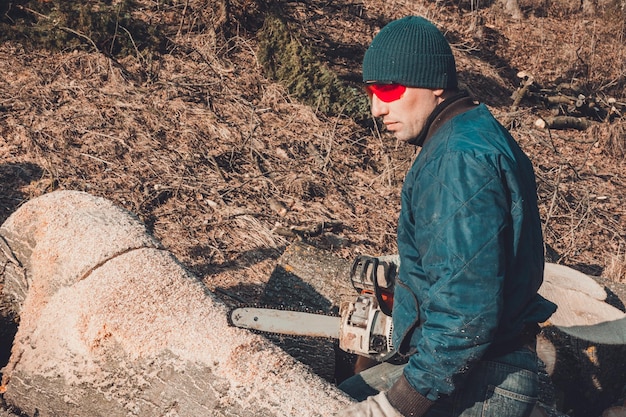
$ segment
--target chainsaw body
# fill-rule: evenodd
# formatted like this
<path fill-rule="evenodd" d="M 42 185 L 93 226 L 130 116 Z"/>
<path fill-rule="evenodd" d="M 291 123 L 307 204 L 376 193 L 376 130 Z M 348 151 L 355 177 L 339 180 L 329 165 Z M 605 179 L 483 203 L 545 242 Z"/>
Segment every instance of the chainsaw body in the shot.
<path fill-rule="evenodd" d="M 354 288 L 360 293 L 354 301 L 342 303 L 340 310 L 341 324 L 339 336 L 339 345 L 341 349 L 347 352 L 369 357 L 382 362 L 394 352 L 392 337 L 393 325 L 391 316 L 393 301 L 393 289 L 398 261 L 394 258 L 359 256 L 353 262 L 350 273 L 350 279 Z"/>
<path fill-rule="evenodd" d="M 340 310 L 341 322 L 339 336 L 339 347 L 347 352 L 369 357 L 382 362 L 389 354 L 393 352 L 392 333 L 393 328 L 391 316 L 385 315 L 380 308 L 374 294 L 365 292 L 358 296 L 355 301 L 343 303 Z"/>

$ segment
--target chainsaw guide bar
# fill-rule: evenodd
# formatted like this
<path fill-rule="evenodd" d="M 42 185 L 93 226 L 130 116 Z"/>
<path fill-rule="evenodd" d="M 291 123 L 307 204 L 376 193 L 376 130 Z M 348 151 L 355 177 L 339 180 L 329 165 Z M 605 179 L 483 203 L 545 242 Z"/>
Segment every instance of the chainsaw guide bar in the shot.
<path fill-rule="evenodd" d="M 234 326 L 260 332 L 296 336 L 303 336 L 308 337 L 338 339 L 340 329 L 341 321 L 340 317 L 326 315 L 306 312 L 286 310 L 274 308 L 252 307 L 241 307 L 233 309 L 230 313 L 230 321 Z"/>

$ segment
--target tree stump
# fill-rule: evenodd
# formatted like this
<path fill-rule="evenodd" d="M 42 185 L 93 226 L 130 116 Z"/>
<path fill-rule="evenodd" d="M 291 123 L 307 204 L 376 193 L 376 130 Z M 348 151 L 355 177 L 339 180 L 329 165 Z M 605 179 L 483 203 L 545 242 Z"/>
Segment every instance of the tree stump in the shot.
<path fill-rule="evenodd" d="M 224 416 L 243 415 L 266 416 L 329 416 L 342 408 L 351 401 L 334 387 L 262 337 L 228 325 L 226 308 L 212 294 L 151 236 L 136 218 L 107 201 L 81 192 L 63 191 L 48 194 L 28 202 L 11 215 L 0 229 L 0 253 L 2 293 L 2 313 L 19 325 L 13 343 L 10 359 L 3 371 L 4 400 L 31 416 L 121 417 L 134 416 Z"/>

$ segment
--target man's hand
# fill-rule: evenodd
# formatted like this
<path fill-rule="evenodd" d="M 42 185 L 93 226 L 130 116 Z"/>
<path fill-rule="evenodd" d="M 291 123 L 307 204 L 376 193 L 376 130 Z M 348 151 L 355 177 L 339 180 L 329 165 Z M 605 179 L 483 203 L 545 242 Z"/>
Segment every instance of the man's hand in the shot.
<path fill-rule="evenodd" d="M 389 402 L 384 392 L 382 392 L 376 395 L 368 397 L 365 401 L 359 402 L 336 414 L 335 417 L 403 417 Z"/>

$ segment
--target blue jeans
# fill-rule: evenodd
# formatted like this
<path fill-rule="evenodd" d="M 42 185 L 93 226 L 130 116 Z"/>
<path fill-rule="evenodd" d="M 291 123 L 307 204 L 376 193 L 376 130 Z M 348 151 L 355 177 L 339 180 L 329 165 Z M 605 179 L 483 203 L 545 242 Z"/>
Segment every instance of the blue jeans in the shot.
<path fill-rule="evenodd" d="M 491 360 L 482 360 L 473 367 L 461 389 L 436 401 L 425 415 L 427 417 L 526 417 L 532 412 L 538 396 L 538 359 L 535 352 L 527 346 L 513 352 Z M 379 392 L 388 390 L 402 374 L 405 365 L 395 365 L 388 363 L 382 363 L 366 370 L 344 381 L 339 388 L 359 401 Z"/>

